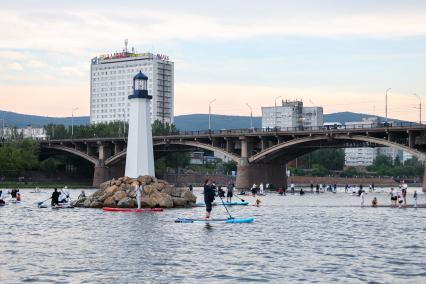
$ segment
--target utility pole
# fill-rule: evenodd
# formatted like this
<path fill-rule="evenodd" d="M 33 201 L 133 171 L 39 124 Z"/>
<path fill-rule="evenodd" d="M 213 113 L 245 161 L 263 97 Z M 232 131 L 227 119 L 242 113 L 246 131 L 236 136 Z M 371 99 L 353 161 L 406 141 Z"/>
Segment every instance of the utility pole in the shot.
<path fill-rule="evenodd" d="M 77 107 L 73 109 L 72 110 L 72 127 L 71 131 L 72 129 L 71 134 L 71 138 L 73 138 L 73 134 L 74 122 L 74 111 L 78 110 L 78 107 Z"/>
<path fill-rule="evenodd" d="M 419 99 L 419 125 L 423 124 L 422 123 L 422 106 L 421 97 L 419 95 L 415 94 L 412 94 Z"/>
<path fill-rule="evenodd" d="M 208 127 L 210 133 L 211 127 L 211 104 L 217 100 L 215 99 L 213 99 L 213 100 L 209 102 L 209 110 L 208 123 Z"/>
<path fill-rule="evenodd" d="M 388 121 L 388 91 L 392 90 L 390 89 L 392 88 L 388 88 L 386 91 L 385 100 L 385 112 L 386 124 Z"/>
<path fill-rule="evenodd" d="M 245 104 L 249 107 L 250 111 L 250 129 L 253 129 L 253 125 L 252 112 L 252 107 L 247 103 Z"/>

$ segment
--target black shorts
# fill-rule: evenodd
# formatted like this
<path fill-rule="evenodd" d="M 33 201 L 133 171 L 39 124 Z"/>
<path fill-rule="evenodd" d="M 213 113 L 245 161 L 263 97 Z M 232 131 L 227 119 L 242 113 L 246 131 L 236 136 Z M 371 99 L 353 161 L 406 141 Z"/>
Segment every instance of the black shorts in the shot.
<path fill-rule="evenodd" d="M 393 201 L 396 201 L 397 199 L 397 197 L 391 197 L 392 202 Z"/>
<path fill-rule="evenodd" d="M 233 197 L 233 193 L 232 192 L 228 192 L 227 194 L 227 198 L 228 197 L 232 198 Z"/>
<path fill-rule="evenodd" d="M 212 203 L 210 202 L 205 202 L 206 206 L 206 211 L 210 213 L 212 210 Z"/>

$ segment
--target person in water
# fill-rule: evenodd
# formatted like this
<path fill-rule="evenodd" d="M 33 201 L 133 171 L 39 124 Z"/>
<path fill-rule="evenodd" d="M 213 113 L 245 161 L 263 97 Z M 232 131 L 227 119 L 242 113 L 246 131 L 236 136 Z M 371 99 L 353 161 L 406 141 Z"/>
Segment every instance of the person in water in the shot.
<path fill-rule="evenodd" d="M 257 198 L 255 202 L 255 206 L 258 207 L 260 206 L 261 202 L 261 200 Z"/>
<path fill-rule="evenodd" d="M 417 195 L 417 191 L 415 189 L 413 196 L 413 200 L 414 202 L 413 207 L 416 208 L 417 208 L 417 197 L 418 199 Z"/>
<path fill-rule="evenodd" d="M 226 201 L 228 202 L 232 202 L 233 193 L 234 189 L 234 184 L 230 182 L 229 182 L 227 186 L 227 192 Z"/>
<path fill-rule="evenodd" d="M 211 214 L 212 208 L 212 204 L 216 195 L 214 185 L 213 187 L 212 181 L 208 179 L 208 180 L 205 181 L 204 186 L 204 201 L 206 205 L 206 219 L 209 219 Z"/>
<path fill-rule="evenodd" d="M 372 207 L 377 207 L 378 205 L 378 201 L 376 197 L 374 197 L 372 201 Z"/>
<path fill-rule="evenodd" d="M 304 195 L 305 192 L 304 192 L 303 188 L 301 188 L 299 193 L 300 195 Z"/>
<path fill-rule="evenodd" d="M 52 192 L 51 201 L 51 206 L 55 206 L 59 205 L 59 198 L 60 194 L 57 189 L 58 188 L 55 188 L 53 194 Z"/>
<path fill-rule="evenodd" d="M 17 201 L 21 201 L 21 194 L 19 193 L 19 189 L 18 192 L 16 194 L 16 199 Z"/>

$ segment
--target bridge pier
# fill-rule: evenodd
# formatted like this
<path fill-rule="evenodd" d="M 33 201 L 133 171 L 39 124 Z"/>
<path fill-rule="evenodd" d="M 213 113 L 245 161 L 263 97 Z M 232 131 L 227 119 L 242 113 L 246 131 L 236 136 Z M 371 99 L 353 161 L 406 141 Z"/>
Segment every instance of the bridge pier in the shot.
<path fill-rule="evenodd" d="M 263 182 L 264 186 L 268 183 L 271 184 L 276 188 L 281 187 L 286 187 L 287 183 L 286 165 L 276 164 L 241 164 L 237 166 L 236 188 L 242 189 L 246 189 L 251 188 L 254 183 L 258 185 Z"/>
<path fill-rule="evenodd" d="M 95 165 L 93 179 L 92 187 L 99 187 L 100 184 L 110 179 L 110 174 L 109 169 L 107 166 L 103 165 Z"/>

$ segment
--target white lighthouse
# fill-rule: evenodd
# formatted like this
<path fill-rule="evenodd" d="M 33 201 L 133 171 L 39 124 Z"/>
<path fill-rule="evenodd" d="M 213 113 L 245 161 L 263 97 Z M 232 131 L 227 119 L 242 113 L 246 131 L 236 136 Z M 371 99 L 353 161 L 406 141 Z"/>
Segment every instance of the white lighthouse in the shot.
<path fill-rule="evenodd" d="M 153 96 L 148 95 L 147 85 L 148 77 L 140 71 L 133 79 L 133 94 L 128 97 L 130 105 L 129 131 L 128 136 L 127 151 L 125 171 L 125 175 L 131 178 L 136 178 L 140 175 L 146 175 L 155 176 L 154 161 L 153 150 L 152 133 L 150 119 L 150 107 L 149 103 Z"/>

